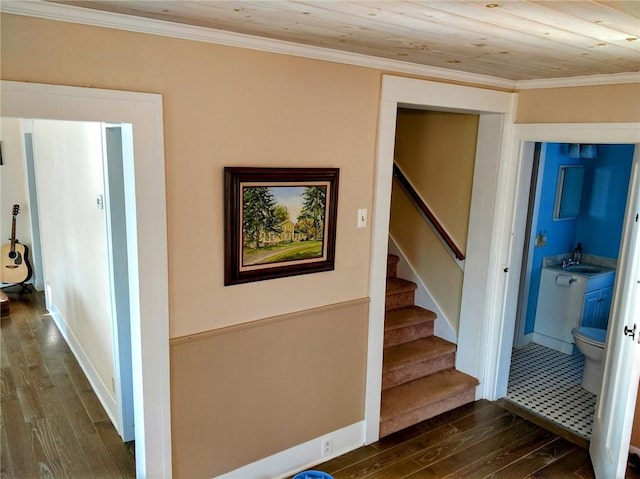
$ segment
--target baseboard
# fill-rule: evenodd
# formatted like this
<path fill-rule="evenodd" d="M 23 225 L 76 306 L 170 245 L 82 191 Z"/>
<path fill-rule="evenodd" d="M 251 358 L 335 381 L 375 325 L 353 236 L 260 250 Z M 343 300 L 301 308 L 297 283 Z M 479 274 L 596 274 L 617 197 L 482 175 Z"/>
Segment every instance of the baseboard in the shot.
<path fill-rule="evenodd" d="M 58 309 L 54 304 L 47 305 L 49 313 L 74 355 L 78 363 L 85 374 L 95 393 L 110 419 L 115 428 L 117 425 L 117 406 L 115 400 L 111 395 L 108 389 L 102 381 L 86 353 L 71 329 L 69 329 L 62 315 Z"/>
<path fill-rule="evenodd" d="M 217 477 L 217 479 L 258 479 L 285 478 L 307 469 L 338 456 L 342 455 L 364 445 L 364 436 L 365 422 L 361 421 L 344 428 L 334 431 L 291 448 Z M 332 453 L 323 456 L 323 441 L 327 438 L 332 438 Z"/>
<path fill-rule="evenodd" d="M 400 248 L 396 244 L 391 235 L 389 235 L 389 253 L 398 255 L 400 259 L 398 266 L 398 272 L 400 277 L 412 281 L 418 285 L 415 296 L 415 304 L 436 313 L 437 317 L 434 323 L 434 334 L 439 337 L 457 345 L 457 333 L 437 303 L 433 298 L 428 289 L 422 280 L 416 273 L 413 267 L 406 259 L 406 257 Z"/>
<path fill-rule="evenodd" d="M 566 354 L 570 355 L 574 354 L 575 350 L 574 345 L 539 333 L 533 332 L 533 342 L 540 345 L 547 347 Z"/>

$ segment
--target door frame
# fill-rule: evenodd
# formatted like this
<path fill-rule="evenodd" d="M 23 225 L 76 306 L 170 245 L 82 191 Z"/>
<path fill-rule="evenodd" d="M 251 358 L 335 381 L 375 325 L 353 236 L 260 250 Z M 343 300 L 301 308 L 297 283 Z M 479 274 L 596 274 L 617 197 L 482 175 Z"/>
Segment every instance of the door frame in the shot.
<path fill-rule="evenodd" d="M 508 157 L 515 159 L 508 173 L 507 183 L 513 185 L 510 190 L 504 192 L 503 199 L 496 207 L 504 212 L 498 220 L 492 236 L 499 255 L 506 258 L 505 263 L 510 270 L 503 285 L 491 292 L 494 302 L 501 302 L 501 307 L 493 317 L 487 318 L 490 322 L 487 328 L 487 335 L 480 340 L 491 341 L 498 346 L 489 352 L 490 359 L 487 363 L 487 399 L 496 400 L 506 395 L 512 348 L 515 331 L 518 294 L 519 289 L 526 225 L 524 219 L 527 215 L 531 177 L 531 163 L 533 159 L 531 143 L 588 143 L 611 144 L 634 144 L 640 149 L 640 123 L 582 123 L 560 124 L 515 124 Z"/>
<path fill-rule="evenodd" d="M 463 285 L 456 368 L 477 378 L 481 384 L 476 393 L 477 398 L 484 397 L 484 364 L 487 348 L 478 339 L 478 335 L 485 330 L 485 316 L 493 314 L 494 305 L 484 300 L 499 277 L 497 273 L 499 261 L 492 252 L 491 238 L 486 233 L 486 225 L 493 225 L 496 214 L 494 207 L 495 194 L 502 181 L 498 167 L 504 163 L 515 104 L 516 94 L 479 88 L 392 76 L 383 74 L 380 103 L 372 229 L 372 238 L 369 289 L 370 304 L 369 317 L 367 370 L 365 400 L 365 444 L 379 439 L 380 403 L 384 324 L 384 309 L 392 175 L 397 113 L 399 107 L 478 114 L 480 118 L 469 223 L 467 255 Z"/>
<path fill-rule="evenodd" d="M 162 96 L 154 94 L 8 81 L 3 80 L 0 84 L 2 90 L 1 110 L 4 117 L 121 123 L 133 124 L 134 133 L 134 158 L 125 164 L 125 193 L 127 205 L 127 237 L 129 260 L 129 292 L 130 300 L 136 453 L 136 469 L 138 477 L 170 477 L 172 473 L 171 457 L 169 354 L 168 273 Z"/>

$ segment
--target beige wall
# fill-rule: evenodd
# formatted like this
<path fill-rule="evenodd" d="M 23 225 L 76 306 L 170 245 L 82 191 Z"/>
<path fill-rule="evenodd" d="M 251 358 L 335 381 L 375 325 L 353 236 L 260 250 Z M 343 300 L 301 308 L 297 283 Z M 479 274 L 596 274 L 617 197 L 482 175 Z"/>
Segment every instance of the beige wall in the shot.
<path fill-rule="evenodd" d="M 171 336 L 180 336 L 366 296 L 368 288 L 369 229 L 356 229 L 357 209 L 371 206 L 380 73 L 361 68 L 216 45 L 7 15 L 2 16 L 2 79 L 162 93 L 164 110 L 170 289 Z M 223 287 L 223 209 L 222 172 L 224 166 L 321 166 L 341 168 L 335 271 L 230 287 Z"/>
<path fill-rule="evenodd" d="M 203 43 L 2 14 L 1 49 L 2 79 L 159 93 L 163 95 L 165 141 L 171 338 L 182 337 L 294 312 L 367 298 L 371 230 L 356 228 L 357 208 L 371 208 L 377 115 L 381 73 L 369 69 Z M 204 470 L 214 462 L 226 467 L 238 466 L 327 432 L 332 428 L 341 428 L 363 419 L 366 312 L 360 311 L 351 320 L 352 328 L 343 341 L 340 329 L 325 329 L 336 321 L 317 319 L 320 324 L 306 323 L 306 315 L 287 320 L 286 342 L 289 347 L 276 351 L 268 345 L 261 355 L 266 366 L 277 351 L 279 364 L 298 363 L 295 375 L 285 381 L 287 370 L 262 368 L 262 385 L 271 384 L 270 404 L 292 405 L 295 379 L 305 377 L 332 392 L 310 408 L 301 408 L 285 428 L 282 414 L 272 415 L 239 398 L 256 377 L 245 374 L 248 367 L 222 355 L 201 356 L 200 341 L 171 346 L 173 452 L 176 477 L 188 477 L 181 468 Z M 340 168 L 340 182 L 335 271 L 228 287 L 223 287 L 223 166 L 311 166 Z M 189 435 L 181 427 L 196 403 L 204 406 L 204 416 L 220 414 L 209 393 L 216 389 L 234 391 L 240 409 L 226 421 Z M 252 425 L 264 433 L 277 434 L 272 438 L 258 437 L 242 446 L 233 442 L 234 453 L 226 460 L 229 449 L 220 445 L 229 437 L 237 437 L 238 423 L 245 415 L 262 423 Z M 198 364 L 209 381 L 201 387 L 182 381 L 195 373 L 188 361 L 181 361 L 182 354 L 204 360 Z M 215 339 L 216 347 L 232 355 L 239 336 L 225 335 Z M 330 359 L 304 358 L 303 349 L 316 352 L 325 347 L 331 350 Z M 190 462 L 198 448 L 207 448 L 207 454 L 198 456 L 203 462 Z M 348 370 L 350 386 L 345 387 L 344 372 Z M 236 382 L 245 375 L 246 382 Z"/>
<path fill-rule="evenodd" d="M 474 168 L 479 116 L 477 115 L 406 109 L 401 109 L 398 113 L 396 132 L 395 160 L 406 174 L 420 195 L 461 250 L 465 252 L 466 246 Z"/>
<path fill-rule="evenodd" d="M 597 86 L 523 90 L 518 92 L 518 99 L 516 119 L 516 123 L 597 123 L 620 122 L 640 122 L 640 83 Z"/>
<path fill-rule="evenodd" d="M 475 115 L 402 109 L 398 113 L 396 136 L 395 160 L 407 176 L 425 202 L 460 249 L 466 251 L 467 237 L 479 117 Z M 451 325 L 457 330 L 459 322 L 463 277 L 463 273 L 398 183 L 394 181 L 392 198 L 390 231 L 392 236 L 432 295 Z"/>
<path fill-rule="evenodd" d="M 172 402 L 184 406 L 173 410 L 173 445 L 178 477 L 212 477 L 362 420 L 364 416 L 364 399 L 367 339 L 368 301 L 360 300 L 274 318 L 172 341 L 171 350 Z"/>

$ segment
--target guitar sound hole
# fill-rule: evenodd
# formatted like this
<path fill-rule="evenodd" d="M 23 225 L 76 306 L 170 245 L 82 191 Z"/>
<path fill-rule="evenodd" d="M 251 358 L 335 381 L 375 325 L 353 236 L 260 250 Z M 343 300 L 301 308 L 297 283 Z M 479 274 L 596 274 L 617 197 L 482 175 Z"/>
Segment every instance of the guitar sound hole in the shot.
<path fill-rule="evenodd" d="M 17 253 L 15 252 L 9 252 L 8 257 L 11 259 L 15 259 L 17 255 Z"/>

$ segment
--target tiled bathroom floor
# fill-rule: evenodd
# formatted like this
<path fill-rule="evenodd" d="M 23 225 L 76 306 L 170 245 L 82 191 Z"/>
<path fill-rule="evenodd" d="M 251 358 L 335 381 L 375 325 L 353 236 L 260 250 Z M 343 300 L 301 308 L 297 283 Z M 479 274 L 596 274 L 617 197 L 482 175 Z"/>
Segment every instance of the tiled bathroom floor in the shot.
<path fill-rule="evenodd" d="M 596 396 L 583 389 L 580 384 L 584 363 L 583 354 L 568 355 L 533 343 L 531 343 L 521 348 L 513 350 L 507 395 L 507 399 L 531 411 L 568 429 L 585 438 L 590 440 L 596 401 Z"/>

